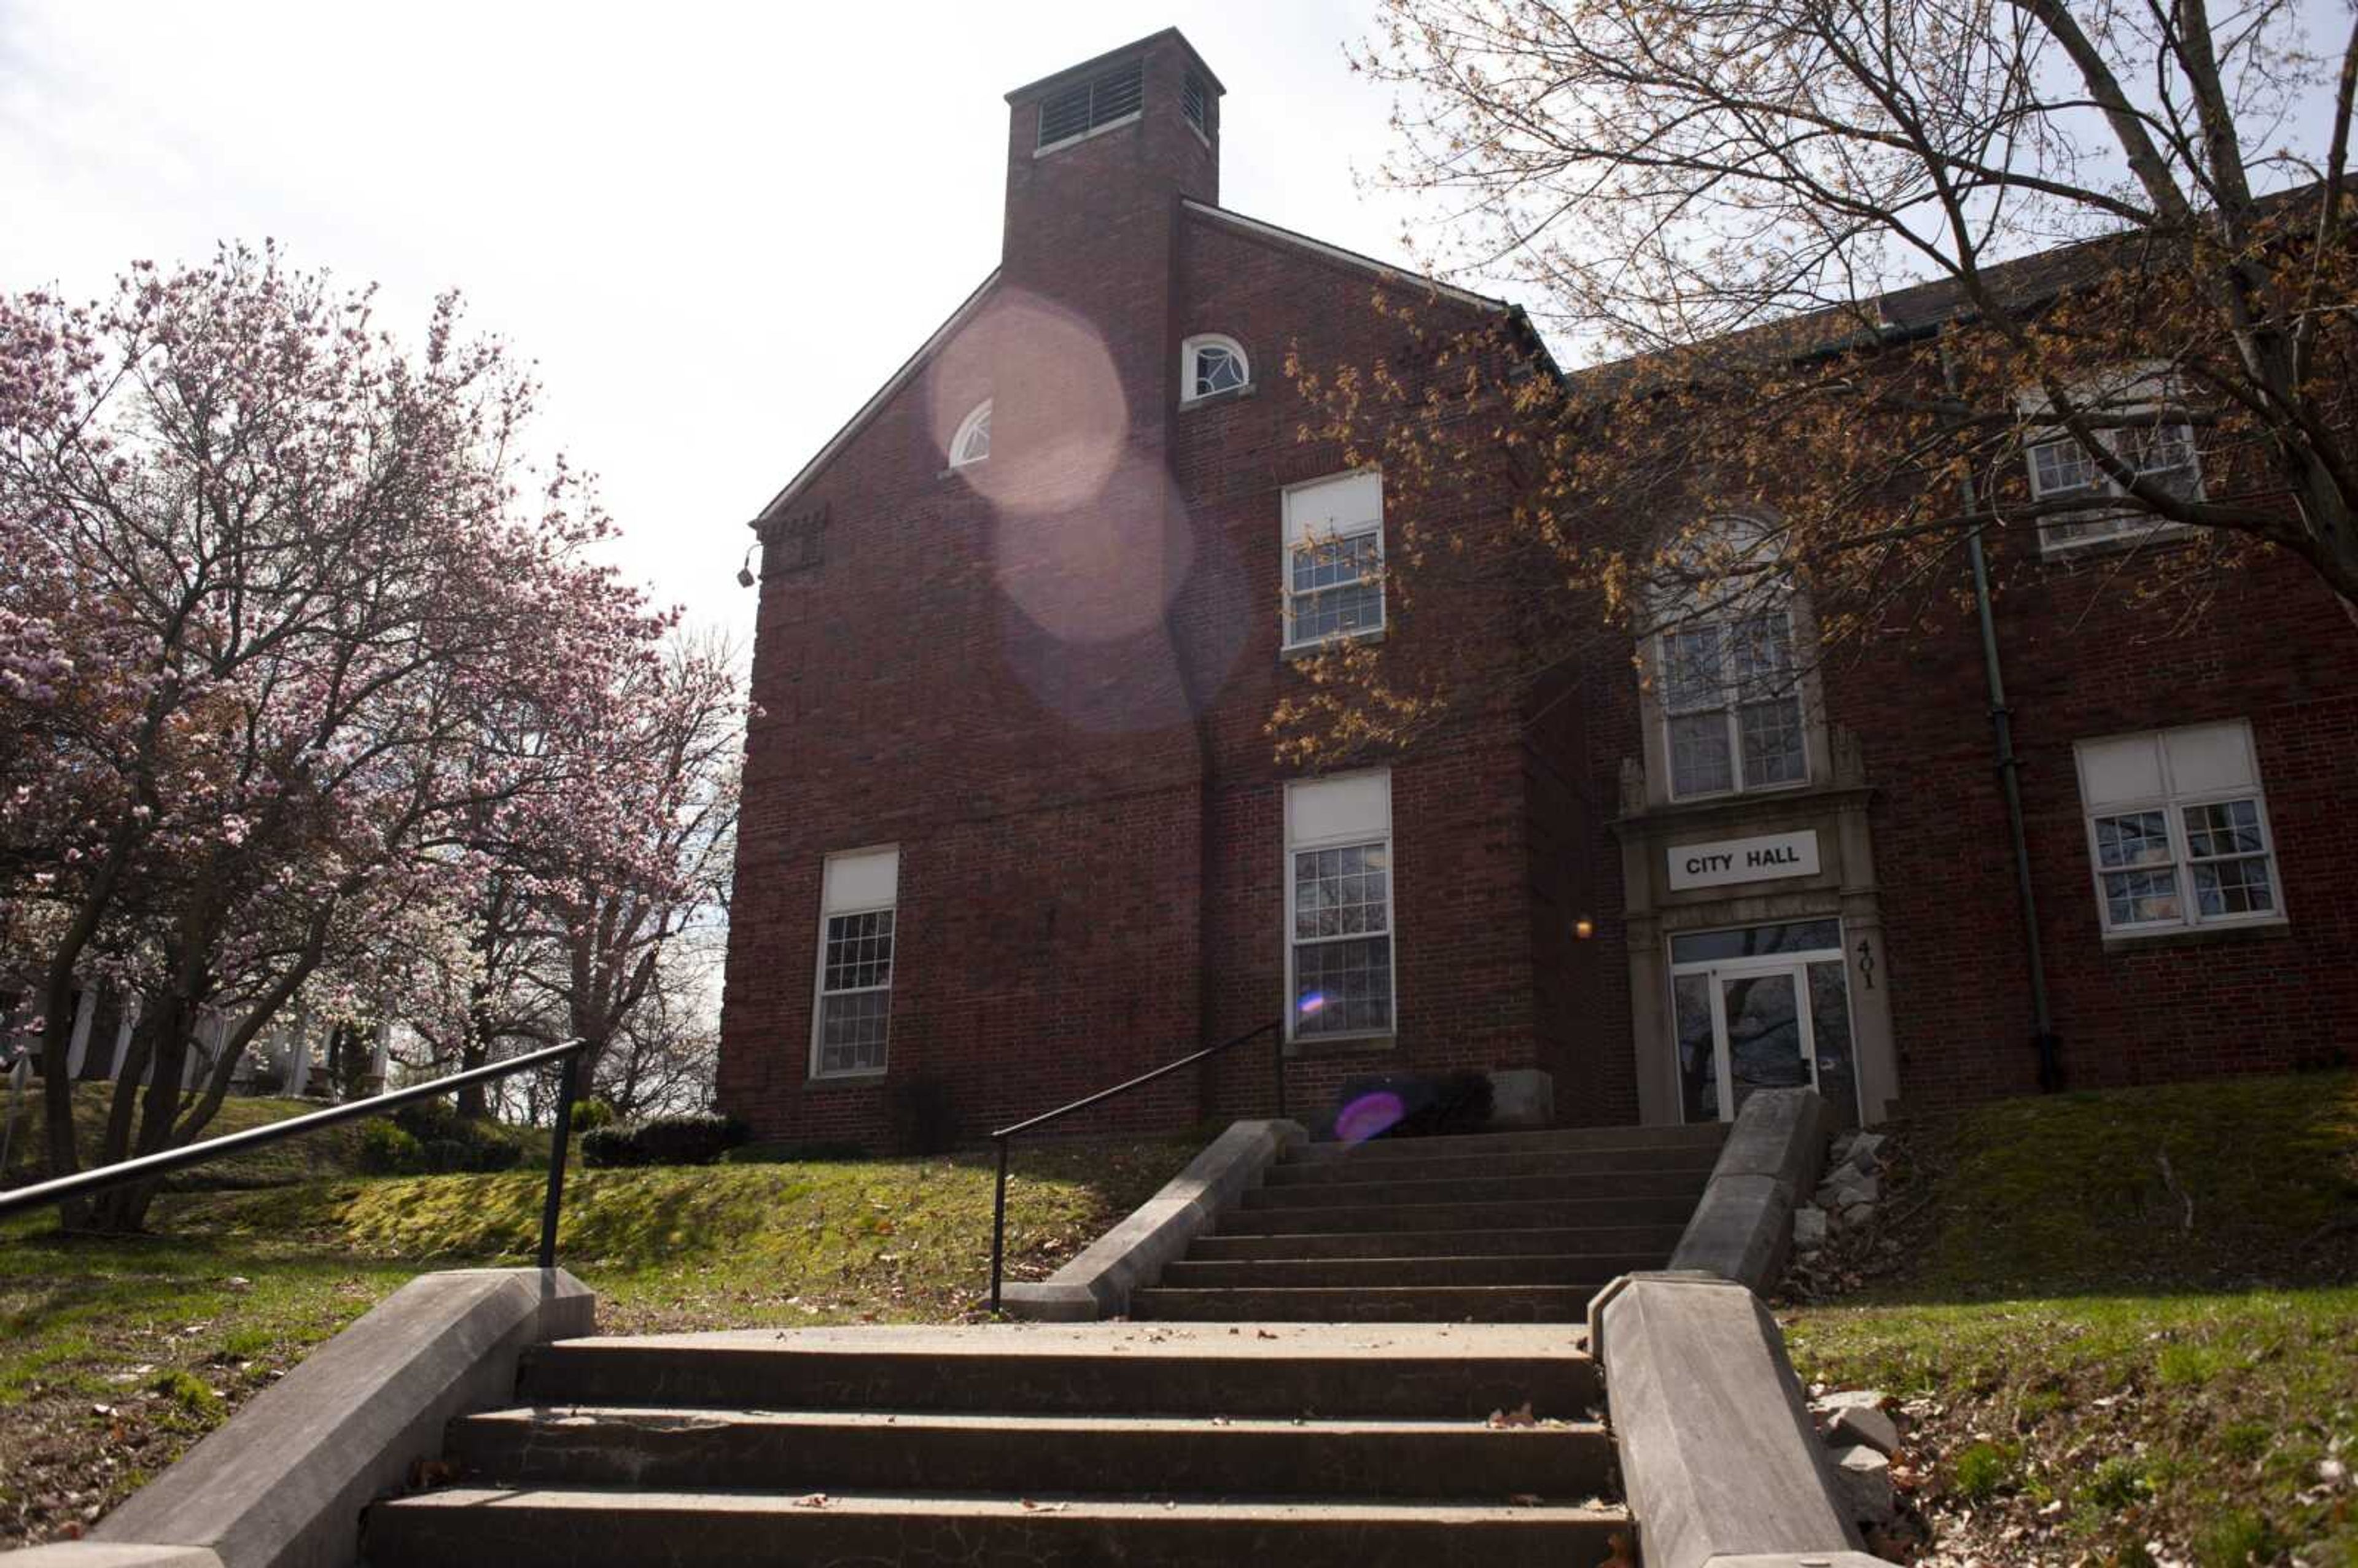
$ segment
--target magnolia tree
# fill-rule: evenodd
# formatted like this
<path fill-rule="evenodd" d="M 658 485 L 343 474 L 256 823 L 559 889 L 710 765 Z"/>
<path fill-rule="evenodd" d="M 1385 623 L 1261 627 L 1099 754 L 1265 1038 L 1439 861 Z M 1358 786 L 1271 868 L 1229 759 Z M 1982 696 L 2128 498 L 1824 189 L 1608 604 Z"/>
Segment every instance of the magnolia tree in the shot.
<path fill-rule="evenodd" d="M 1716 601 L 1772 572 L 1810 584 L 1830 642 L 1944 614 L 1966 538 L 2073 526 L 2099 502 L 2114 532 L 2174 546 L 2140 550 L 2130 590 L 2158 601 L 2157 629 L 2200 610 L 2223 578 L 2266 552 L 2295 559 L 2346 607 L 2358 606 L 2358 450 L 2346 404 L 2358 284 L 2346 175 L 2358 33 L 2309 40 L 2292 7 L 2269 2 L 2216 13 L 2202 0 L 1929 0 L 1903 5 L 1706 0 L 1383 0 L 1383 22 L 1355 64 L 1397 90 L 1401 143 L 1389 172 L 1448 210 L 1436 262 L 1508 276 L 1578 369 L 1567 380 L 1531 373 L 1531 344 L 1451 334 L 1424 320 L 1447 391 L 1410 393 L 1381 366 L 1303 366 L 1333 432 L 1398 477 L 1411 527 L 1395 591 L 1413 593 L 1419 568 L 1466 572 L 1442 524 L 1451 477 L 1505 451 L 1527 501 L 1517 522 L 1560 594 L 1533 658 L 1561 665 L 1605 622 L 1621 634 Z M 1349 715 L 1372 736 L 1404 731 L 1433 712 L 1438 693 L 1385 689 L 1373 649 L 1332 660 L 1325 696 L 1284 716 L 1298 738 Z M 1708 528 L 1736 509 L 1759 520 L 1734 549 Z M 1517 561 L 1500 585 L 1528 598 L 1533 566 Z"/>
<path fill-rule="evenodd" d="M 722 917 L 732 864 L 742 728 L 740 659 L 725 640 L 707 634 L 676 636 L 658 660 L 644 663 L 579 707 L 566 728 L 538 730 L 533 741 L 548 758 L 566 758 L 567 787 L 546 810 L 485 818 L 475 848 L 491 867 L 471 906 L 466 1004 L 447 1030 L 420 1032 L 430 1056 L 470 1067 L 490 1061 L 504 1048 L 575 1037 L 590 1041 L 583 1079 L 627 1112 L 639 1108 L 651 1037 L 683 1026 L 690 1012 L 681 966 L 697 933 Z M 481 1115 L 493 1097 L 462 1091 L 461 1110 Z M 665 1072 L 658 1100 L 676 1098 L 676 1074 Z M 604 827 L 584 836 L 577 824 L 593 815 Z M 627 1062 L 609 1060 L 627 1042 Z"/>
<path fill-rule="evenodd" d="M 108 299 L 81 307 L 36 292 L 0 306 L 0 778 L 8 789 L 0 864 L 11 965 L 33 975 L 41 1019 L 49 1169 L 64 1174 L 78 1162 L 67 1057 L 76 986 L 109 976 L 139 997 L 139 1013 L 102 1144 L 109 1161 L 193 1140 L 213 1115 L 241 1053 L 315 975 L 354 981 L 449 945 L 433 934 L 493 872 L 481 843 L 566 831 L 585 846 L 612 842 L 613 817 L 595 808 L 595 756 L 537 738 L 584 728 L 608 693 L 652 670 L 664 622 L 590 555 L 609 526 L 580 479 L 561 464 L 535 477 L 517 456 L 535 391 L 499 344 L 464 334 L 455 298 L 440 301 L 416 351 L 374 324 L 369 299 L 242 248 L 183 271 L 137 267 Z M 179 1093 L 201 1014 L 234 1021 L 191 1102 Z M 136 1227 L 150 1195 L 133 1189 L 102 1200 L 89 1218 L 103 1227 Z M 407 957 L 387 950 L 386 932 L 412 932 Z"/>

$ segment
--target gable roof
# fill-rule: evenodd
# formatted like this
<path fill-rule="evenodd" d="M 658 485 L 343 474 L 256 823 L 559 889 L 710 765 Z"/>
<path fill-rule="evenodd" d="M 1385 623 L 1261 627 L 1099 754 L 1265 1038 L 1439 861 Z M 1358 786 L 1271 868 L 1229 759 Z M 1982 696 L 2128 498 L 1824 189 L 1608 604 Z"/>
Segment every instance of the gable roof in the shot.
<path fill-rule="evenodd" d="M 940 347 L 968 319 L 999 282 L 1001 271 L 996 267 L 790 480 L 746 525 L 758 533 L 763 524 L 781 513 L 825 467 L 925 364 Z"/>
<path fill-rule="evenodd" d="M 1426 288 L 1454 301 L 1506 316 L 1552 372 L 1555 364 L 1520 306 L 1438 282 L 1373 258 L 1210 204 L 1184 199 L 1186 213 L 1391 281 L 1404 288 Z M 924 367 L 946 341 L 969 319 L 1000 281 L 1001 272 L 996 267 L 983 281 L 758 513 L 747 525 L 756 531 L 788 507 L 825 468 Z"/>

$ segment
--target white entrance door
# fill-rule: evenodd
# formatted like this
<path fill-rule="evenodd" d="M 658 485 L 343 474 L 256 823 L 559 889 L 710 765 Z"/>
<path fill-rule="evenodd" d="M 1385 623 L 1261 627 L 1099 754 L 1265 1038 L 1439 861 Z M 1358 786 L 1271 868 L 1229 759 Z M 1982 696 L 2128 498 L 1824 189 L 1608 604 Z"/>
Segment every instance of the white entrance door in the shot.
<path fill-rule="evenodd" d="M 1673 937 L 1673 1007 L 1686 1120 L 1730 1119 L 1751 1092 L 1765 1087 L 1813 1087 L 1826 1097 L 1842 1126 L 1857 1125 L 1858 1100 L 1845 973 L 1837 923 L 1828 920 Z"/>

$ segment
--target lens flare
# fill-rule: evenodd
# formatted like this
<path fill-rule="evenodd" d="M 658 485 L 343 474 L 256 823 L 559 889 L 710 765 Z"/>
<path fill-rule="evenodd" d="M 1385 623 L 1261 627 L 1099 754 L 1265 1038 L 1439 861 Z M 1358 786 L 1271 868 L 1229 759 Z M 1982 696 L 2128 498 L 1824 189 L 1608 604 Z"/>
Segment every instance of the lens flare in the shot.
<path fill-rule="evenodd" d="M 1335 1135 L 1339 1141 L 1355 1144 L 1378 1137 L 1404 1119 L 1406 1109 L 1402 1098 L 1390 1091 L 1379 1090 L 1362 1096 L 1341 1108 L 1335 1118 Z"/>

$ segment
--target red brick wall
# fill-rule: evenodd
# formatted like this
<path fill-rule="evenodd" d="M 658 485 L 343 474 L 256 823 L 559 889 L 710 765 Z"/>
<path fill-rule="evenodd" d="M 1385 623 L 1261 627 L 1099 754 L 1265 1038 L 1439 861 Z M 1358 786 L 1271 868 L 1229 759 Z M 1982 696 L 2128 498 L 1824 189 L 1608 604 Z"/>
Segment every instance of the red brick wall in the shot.
<path fill-rule="evenodd" d="M 719 1098 L 769 1137 L 878 1139 L 887 1130 L 892 1087 L 926 1075 L 947 1082 L 968 1134 L 1040 1110 L 1283 1014 L 1283 780 L 1266 726 L 1273 705 L 1304 678 L 1279 652 L 1282 487 L 1343 470 L 1342 450 L 1301 438 L 1311 411 L 1282 373 L 1289 347 L 1334 363 L 1386 356 L 1418 376 L 1403 330 L 1374 308 L 1375 276 L 1181 211 L 1177 193 L 1201 189 L 1199 169 L 1136 177 L 1160 137 L 1151 80 L 1147 121 L 1033 163 L 1025 103 L 1013 115 L 1009 279 L 976 319 L 785 510 L 830 509 L 822 564 L 763 580 Z M 1393 764 L 1398 1050 L 1318 1050 L 1288 1069 L 1297 1113 L 1322 1103 L 1345 1076 L 1400 1067 L 1530 1065 L 1536 1052 L 1527 753 L 1504 697 Z M 821 860 L 827 852 L 892 841 L 903 847 L 889 1076 L 882 1086 L 806 1084 Z M 1393 604 L 1403 676 L 1509 665 L 1513 645 L 1486 594 L 1438 589 Z M 1259 1045 L 1098 1114 L 1094 1125 L 1158 1126 L 1271 1108 L 1270 1057 Z M 1121 394 L 1120 455 L 1110 461 L 1039 414 L 1064 395 L 1055 354 L 1073 352 Z M 1179 411 L 1176 348 L 1184 335 L 1217 330 L 1242 341 L 1253 365 L 1254 394 Z M 994 397 L 994 454 L 983 468 L 942 476 L 947 431 L 984 395 Z M 1455 526 L 1496 530 L 1507 515 L 1503 478 L 1482 477 Z M 1087 329 L 1043 351 L 1041 299 L 1050 321 Z M 1052 201 L 1051 172 L 1085 194 Z"/>
<path fill-rule="evenodd" d="M 2358 777 L 2358 668 L 2349 624 L 2321 589 L 2290 561 L 2271 557 L 2228 579 L 2212 610 L 2189 627 L 2128 596 L 2142 568 L 2115 553 L 2041 564 L 2021 541 L 1998 541 L 1998 638 L 2014 719 L 2051 1010 L 2071 1085 L 2101 1087 L 2284 1068 L 2333 1049 L 2358 1053 L 2358 913 L 2339 872 L 2358 851 L 2349 799 Z M 1975 628 L 1962 613 L 1939 633 L 1828 671 L 1833 718 L 1857 729 L 1877 795 L 1872 817 L 1887 926 L 1903 1102 L 1912 1108 L 1959 1104 L 2037 1087 L 2027 969 Z M 2249 720 L 2255 736 L 2289 928 L 2147 939 L 2106 952 L 2076 776 L 2074 741 L 2234 718 Z"/>

